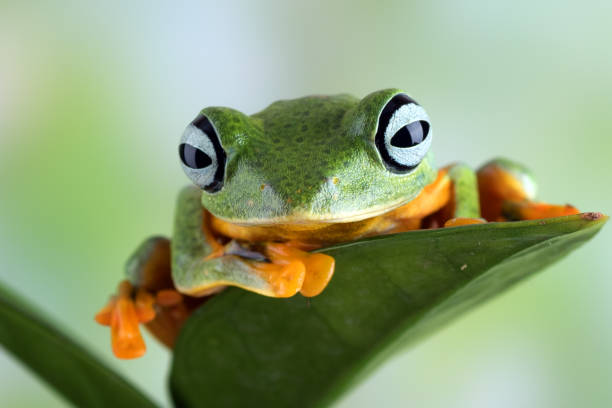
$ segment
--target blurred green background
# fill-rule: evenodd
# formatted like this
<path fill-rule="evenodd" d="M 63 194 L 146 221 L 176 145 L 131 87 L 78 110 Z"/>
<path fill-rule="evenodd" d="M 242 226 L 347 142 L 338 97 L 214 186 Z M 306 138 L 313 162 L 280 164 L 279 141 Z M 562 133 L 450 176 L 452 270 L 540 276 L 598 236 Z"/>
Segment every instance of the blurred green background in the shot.
<path fill-rule="evenodd" d="M 0 279 L 42 307 L 80 341 L 162 403 L 167 403 L 165 384 L 170 354 L 149 337 L 147 357 L 134 361 L 117 361 L 110 355 L 108 330 L 94 324 L 93 315 L 121 277 L 124 260 L 146 235 L 170 232 L 176 192 L 188 182 L 180 168 L 175 147 L 182 130 L 202 106 L 227 105 L 251 114 L 275 100 L 311 94 L 348 92 L 360 96 L 384 87 L 403 87 L 428 109 L 436 133 L 435 150 L 439 163 L 461 160 L 475 166 L 500 153 L 528 164 L 539 178 L 541 197 L 548 201 L 573 204 L 584 210 L 611 212 L 612 130 L 612 2 L 489 2 L 484 0 L 448 2 L 268 2 L 153 3 L 149 2 L 0 2 Z M 595 240 L 555 266 L 458 321 L 390 362 L 338 404 L 343 407 L 408 405 L 422 407 L 607 407 L 612 405 L 611 263 L 612 228 L 608 226 Z M 5 353 L 0 353 L 0 393 L 3 406 L 64 406 L 64 402 Z"/>

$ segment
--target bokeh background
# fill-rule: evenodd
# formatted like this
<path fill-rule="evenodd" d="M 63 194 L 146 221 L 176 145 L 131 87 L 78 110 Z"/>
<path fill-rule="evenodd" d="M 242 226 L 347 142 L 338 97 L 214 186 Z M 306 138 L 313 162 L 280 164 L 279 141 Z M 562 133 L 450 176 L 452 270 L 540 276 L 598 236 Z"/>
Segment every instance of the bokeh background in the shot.
<path fill-rule="evenodd" d="M 428 109 L 436 133 L 435 150 L 439 163 L 461 160 L 475 166 L 500 153 L 528 164 L 539 178 L 541 198 L 558 203 L 571 202 L 581 209 L 612 212 L 612 139 L 612 2 L 481 1 L 403 1 L 215 2 L 0 2 L 0 280 L 33 300 L 81 342 L 163 404 L 167 404 L 165 383 L 170 354 L 148 337 L 149 355 L 137 361 L 116 361 L 110 356 L 108 330 L 95 325 L 92 318 L 122 275 L 123 261 L 148 234 L 170 234 L 176 192 L 188 181 L 180 169 L 176 149 L 179 134 L 202 106 L 225 104 L 251 114 L 275 100 L 315 93 L 351 93 L 360 96 L 384 87 L 403 87 Z M 340 407 L 398 406 L 439 407 L 612 407 L 612 278 L 610 274 L 612 229 L 609 225 L 594 241 L 546 271 L 459 320 L 391 361 L 339 402 Z M 64 401 L 5 353 L 0 352 L 0 393 L 3 407 L 64 406 Z"/>

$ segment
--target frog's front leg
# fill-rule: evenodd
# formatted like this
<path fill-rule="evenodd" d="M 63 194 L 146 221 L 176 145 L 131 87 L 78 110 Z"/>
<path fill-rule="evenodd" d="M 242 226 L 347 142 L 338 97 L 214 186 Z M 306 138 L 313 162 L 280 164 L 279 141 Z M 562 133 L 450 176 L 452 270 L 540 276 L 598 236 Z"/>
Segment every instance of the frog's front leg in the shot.
<path fill-rule="evenodd" d="M 172 243 L 172 277 L 177 289 L 182 293 L 192 296 L 203 296 L 213 293 L 226 286 L 235 286 L 267 296 L 276 297 L 289 297 L 301 290 L 313 286 L 312 265 L 316 266 L 321 257 L 330 258 L 326 255 L 310 254 L 299 248 L 295 248 L 288 244 L 264 244 L 262 251 L 252 251 L 248 248 L 244 248 L 235 241 L 214 234 L 210 227 L 210 215 L 202 206 L 200 201 L 201 191 L 196 188 L 188 187 L 181 192 L 177 207 L 174 236 Z"/>
<path fill-rule="evenodd" d="M 520 164 L 507 159 L 498 158 L 491 161 L 482 166 L 477 172 L 480 201 L 483 217 L 490 221 L 524 220 L 548 218 L 576 214 L 580 211 L 570 205 L 556 205 L 535 201 L 537 187 L 534 179 L 529 170 Z"/>
<path fill-rule="evenodd" d="M 208 219 L 211 215 L 200 204 L 201 191 L 194 187 L 187 187 L 179 194 L 172 243 L 167 239 L 158 237 L 150 238 L 141 245 L 127 262 L 126 271 L 127 279 L 120 283 L 117 292 L 96 316 L 98 323 L 111 327 L 111 341 L 114 354 L 120 358 L 134 358 L 143 355 L 146 349 L 138 325 L 144 323 L 154 336 L 171 348 L 182 325 L 191 312 L 211 295 L 228 286 L 236 286 L 264 295 L 274 297 L 290 297 L 300 291 L 307 296 L 313 296 L 323 289 L 331 277 L 334 259 L 324 254 L 310 254 L 291 244 L 264 244 L 261 253 L 244 248 L 235 241 L 215 235 L 210 229 Z"/>

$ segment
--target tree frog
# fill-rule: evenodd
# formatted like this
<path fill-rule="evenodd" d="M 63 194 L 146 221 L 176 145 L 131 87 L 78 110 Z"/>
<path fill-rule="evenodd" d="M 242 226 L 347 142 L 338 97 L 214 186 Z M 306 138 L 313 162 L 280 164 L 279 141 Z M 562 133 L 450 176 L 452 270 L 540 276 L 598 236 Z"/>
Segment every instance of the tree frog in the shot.
<path fill-rule="evenodd" d="M 227 286 L 234 286 L 266 296 L 284 298 L 300 294 L 309 298 L 320 294 L 332 278 L 335 262 L 331 256 L 310 251 L 335 243 L 351 241 L 370 236 L 395 233 L 424 228 L 453 227 L 481 222 L 541 218 L 577 213 L 576 208 L 535 202 L 535 183 L 528 170 L 519 164 L 505 159 L 492 160 L 475 172 L 462 163 L 436 169 L 431 150 L 434 127 L 425 109 L 402 90 L 386 89 L 372 93 L 361 99 L 346 94 L 331 96 L 319 95 L 275 102 L 259 113 L 249 116 L 230 108 L 212 107 L 204 108 L 186 128 L 178 144 L 180 164 L 193 185 L 179 192 L 172 240 L 157 236 L 146 240 L 128 261 L 126 269 L 127 279 L 119 285 L 118 292 L 96 316 L 98 323 L 111 326 L 113 352 L 122 359 L 141 356 L 146 349 L 137 325 L 143 322 L 158 339 L 171 347 L 183 321 L 193 309 Z"/>

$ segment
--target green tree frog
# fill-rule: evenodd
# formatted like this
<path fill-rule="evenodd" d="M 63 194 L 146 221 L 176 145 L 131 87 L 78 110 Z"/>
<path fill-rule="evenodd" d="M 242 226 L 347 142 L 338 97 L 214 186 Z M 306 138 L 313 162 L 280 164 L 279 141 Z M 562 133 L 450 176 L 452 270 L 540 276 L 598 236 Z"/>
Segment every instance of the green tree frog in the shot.
<path fill-rule="evenodd" d="M 505 159 L 492 160 L 475 172 L 461 163 L 435 169 L 432 156 L 433 126 L 425 108 L 399 89 L 384 89 L 358 99 L 350 95 L 312 96 L 275 102 L 262 111 L 250 116 L 229 108 L 211 107 L 203 109 L 184 131 L 179 143 L 179 157 L 183 169 L 194 185 L 182 190 L 178 197 L 172 241 L 158 236 L 146 240 L 127 262 L 127 279 L 120 284 L 118 292 L 96 316 L 97 322 L 110 326 L 114 353 L 121 358 L 133 358 L 143 354 L 146 349 L 137 325 L 144 323 L 157 338 L 171 347 L 183 321 L 193 309 L 227 286 L 235 286 L 266 296 L 281 298 L 300 294 L 309 298 L 320 294 L 332 278 L 335 260 L 327 255 L 309 251 L 332 244 L 383 234 L 389 234 L 424 228 L 451 227 L 483 222 L 551 217 L 576 213 L 576 208 L 535 202 L 535 182 L 524 166 Z"/>

